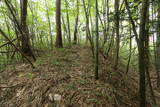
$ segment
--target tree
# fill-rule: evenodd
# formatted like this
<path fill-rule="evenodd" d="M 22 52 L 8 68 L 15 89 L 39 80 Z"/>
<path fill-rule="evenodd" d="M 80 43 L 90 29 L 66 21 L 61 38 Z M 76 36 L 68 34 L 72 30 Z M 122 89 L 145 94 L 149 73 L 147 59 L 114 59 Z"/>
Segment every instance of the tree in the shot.
<path fill-rule="evenodd" d="M 10 40 L 4 32 L 0 29 L 0 34 L 7 40 L 9 44 L 13 46 L 19 53 L 21 53 L 22 56 L 31 64 L 32 68 L 35 68 L 33 64 L 27 56 L 26 58 L 26 55 L 18 48 L 17 47 L 13 42 L 13 41 Z"/>
<path fill-rule="evenodd" d="M 46 0 L 45 1 L 46 13 L 47 18 L 49 27 L 50 39 L 51 43 L 50 41 L 51 47 L 52 50 L 53 48 L 53 43 L 52 32 L 50 19 L 48 5 Z"/>
<path fill-rule="evenodd" d="M 140 107 L 146 107 L 146 87 L 145 83 L 146 84 L 145 80 L 146 68 L 147 67 L 146 64 L 147 64 L 145 59 L 146 57 L 147 56 L 148 56 L 146 52 L 145 54 L 146 49 L 145 49 L 147 44 L 148 44 L 145 38 L 146 38 L 147 34 L 146 33 L 147 19 L 146 21 L 147 16 L 147 12 L 149 4 L 149 0 L 143 0 L 142 5 L 141 13 L 140 22 L 139 40 L 139 48 L 138 46 L 139 50 L 138 48 L 139 52 L 139 65 L 140 81 L 140 85 L 139 83 L 140 90 L 139 88 L 140 96 Z"/>
<path fill-rule="evenodd" d="M 132 29 L 136 39 L 137 45 L 138 43 L 138 34 L 136 30 L 136 26 L 131 14 L 130 8 L 128 2 L 128 0 L 125 0 L 125 5 L 129 16 L 129 20 L 132 25 Z"/>
<path fill-rule="evenodd" d="M 68 4 L 67 0 L 65 0 L 66 13 L 67 17 L 67 24 L 68 36 L 69 44 L 71 44 L 71 34 L 70 31 L 71 33 L 70 28 L 70 21 L 69 17 L 68 8 L 69 4 Z"/>
<path fill-rule="evenodd" d="M 157 25 L 157 34 L 156 47 L 156 59 L 157 57 L 156 62 L 157 76 L 157 85 L 160 89 L 160 1 L 158 1 L 158 7 L 159 5 L 158 9 L 158 13 L 157 20 L 158 18 Z"/>
<path fill-rule="evenodd" d="M 119 0 L 115 0 L 115 22 L 116 36 L 116 56 L 115 65 L 115 69 L 117 69 L 119 58 L 119 46 L 120 42 L 119 29 Z"/>
<path fill-rule="evenodd" d="M 55 46 L 58 48 L 62 48 L 63 47 L 62 38 L 61 25 L 61 0 L 56 0 L 56 42 Z"/>
<path fill-rule="evenodd" d="M 93 58 L 94 56 L 94 43 L 91 35 L 91 31 L 89 25 L 90 21 L 89 20 L 90 13 L 89 15 L 90 7 L 90 1 L 88 1 L 88 7 L 86 7 L 86 5 L 85 0 L 82 0 L 85 14 L 86 20 L 86 24 L 85 28 L 86 34 L 86 44 L 88 40 L 89 40 L 91 47 Z"/>
<path fill-rule="evenodd" d="M 29 35 L 29 33 L 26 20 L 27 20 L 27 6 L 28 0 L 20 0 L 20 8 L 21 12 L 20 19 L 20 23 L 21 29 L 23 34 L 21 35 L 22 37 L 21 41 L 22 45 L 22 51 L 25 55 L 30 56 L 32 56 L 35 61 L 35 57 L 31 49 Z"/>
<path fill-rule="evenodd" d="M 99 26 L 98 21 L 98 1 L 96 0 L 95 3 L 96 19 L 95 17 L 96 21 L 95 19 L 96 25 L 96 44 L 95 51 L 96 49 L 95 54 L 95 78 L 96 80 L 99 79 L 98 73 L 99 65 L 99 29 L 98 24 Z"/>
<path fill-rule="evenodd" d="M 79 0 L 77 0 L 77 14 L 75 20 L 75 24 L 74 37 L 74 44 L 77 44 L 77 35 L 78 27 L 79 15 Z"/>

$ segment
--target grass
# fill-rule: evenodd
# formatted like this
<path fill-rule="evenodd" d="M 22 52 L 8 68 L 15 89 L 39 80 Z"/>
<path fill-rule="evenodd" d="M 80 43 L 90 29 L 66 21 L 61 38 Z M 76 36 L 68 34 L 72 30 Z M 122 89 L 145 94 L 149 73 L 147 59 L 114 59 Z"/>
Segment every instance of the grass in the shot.
<path fill-rule="evenodd" d="M 71 89 L 76 89 L 76 86 L 74 82 L 72 82 L 68 84 L 68 88 Z"/>
<path fill-rule="evenodd" d="M 32 77 L 33 79 L 34 74 L 32 73 L 28 73 L 24 74 L 22 73 L 17 76 L 19 77 L 26 77 L 31 79 Z"/>
<path fill-rule="evenodd" d="M 44 55 L 39 57 L 35 63 L 37 65 L 50 64 L 48 65 L 62 67 L 69 62 L 68 61 L 67 54 L 68 56 L 71 52 L 71 50 L 66 48 L 54 48 L 53 51 L 49 51 Z"/>
<path fill-rule="evenodd" d="M 90 98 L 92 99 L 88 99 L 88 102 L 93 103 L 98 103 L 98 99 L 94 98 Z"/>
<path fill-rule="evenodd" d="M 3 72 L 5 70 L 5 66 L 4 65 L 0 65 L 0 72 Z"/>
<path fill-rule="evenodd" d="M 45 61 L 41 59 L 37 59 L 39 60 L 36 60 L 35 64 L 37 65 L 41 65 L 45 64 Z"/>
<path fill-rule="evenodd" d="M 54 65 L 57 66 L 63 66 L 63 65 L 60 59 L 52 59 L 54 60 L 50 60 L 50 63 L 53 67 Z"/>

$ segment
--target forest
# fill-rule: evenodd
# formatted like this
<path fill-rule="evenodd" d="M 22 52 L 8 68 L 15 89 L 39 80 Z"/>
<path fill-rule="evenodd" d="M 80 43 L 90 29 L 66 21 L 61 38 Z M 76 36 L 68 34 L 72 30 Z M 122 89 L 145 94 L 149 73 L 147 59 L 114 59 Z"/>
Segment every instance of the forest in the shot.
<path fill-rule="evenodd" d="M 160 107 L 160 0 L 0 0 L 0 107 Z"/>

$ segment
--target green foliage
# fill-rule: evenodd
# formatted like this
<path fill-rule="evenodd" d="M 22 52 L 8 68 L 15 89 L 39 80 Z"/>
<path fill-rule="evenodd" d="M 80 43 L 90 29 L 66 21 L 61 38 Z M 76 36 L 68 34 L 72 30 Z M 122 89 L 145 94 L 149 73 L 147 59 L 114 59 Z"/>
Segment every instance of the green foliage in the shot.
<path fill-rule="evenodd" d="M 2 66 L 0 63 L 0 72 L 3 72 L 5 69 L 5 65 L 3 64 Z"/>
<path fill-rule="evenodd" d="M 81 85 L 84 85 L 88 83 L 89 82 L 85 80 L 81 80 L 79 81 Z"/>
<path fill-rule="evenodd" d="M 50 64 L 53 66 L 62 66 L 63 65 L 60 61 L 59 59 L 54 59 L 50 61 Z"/>
<path fill-rule="evenodd" d="M 74 82 L 70 82 L 67 87 L 70 89 L 75 89 L 76 88 L 76 84 Z"/>
<path fill-rule="evenodd" d="M 98 100 L 96 98 L 92 98 L 87 100 L 89 101 L 87 102 L 94 103 L 98 103 Z"/>
<path fill-rule="evenodd" d="M 30 79 L 34 77 L 34 74 L 30 73 L 27 73 L 23 74 L 19 74 L 18 76 L 19 78 L 23 77 L 30 78 Z"/>
<path fill-rule="evenodd" d="M 36 60 L 35 64 L 37 65 L 41 65 L 45 64 L 45 61 L 40 59 Z"/>

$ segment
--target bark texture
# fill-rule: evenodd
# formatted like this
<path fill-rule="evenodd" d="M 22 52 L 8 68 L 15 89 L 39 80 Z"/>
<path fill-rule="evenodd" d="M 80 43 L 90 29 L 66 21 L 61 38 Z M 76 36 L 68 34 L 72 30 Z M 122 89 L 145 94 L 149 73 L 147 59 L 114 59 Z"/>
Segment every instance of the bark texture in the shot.
<path fill-rule="evenodd" d="M 62 48 L 63 47 L 62 38 L 61 25 L 61 0 L 56 0 L 56 42 L 55 46 L 58 48 Z"/>

